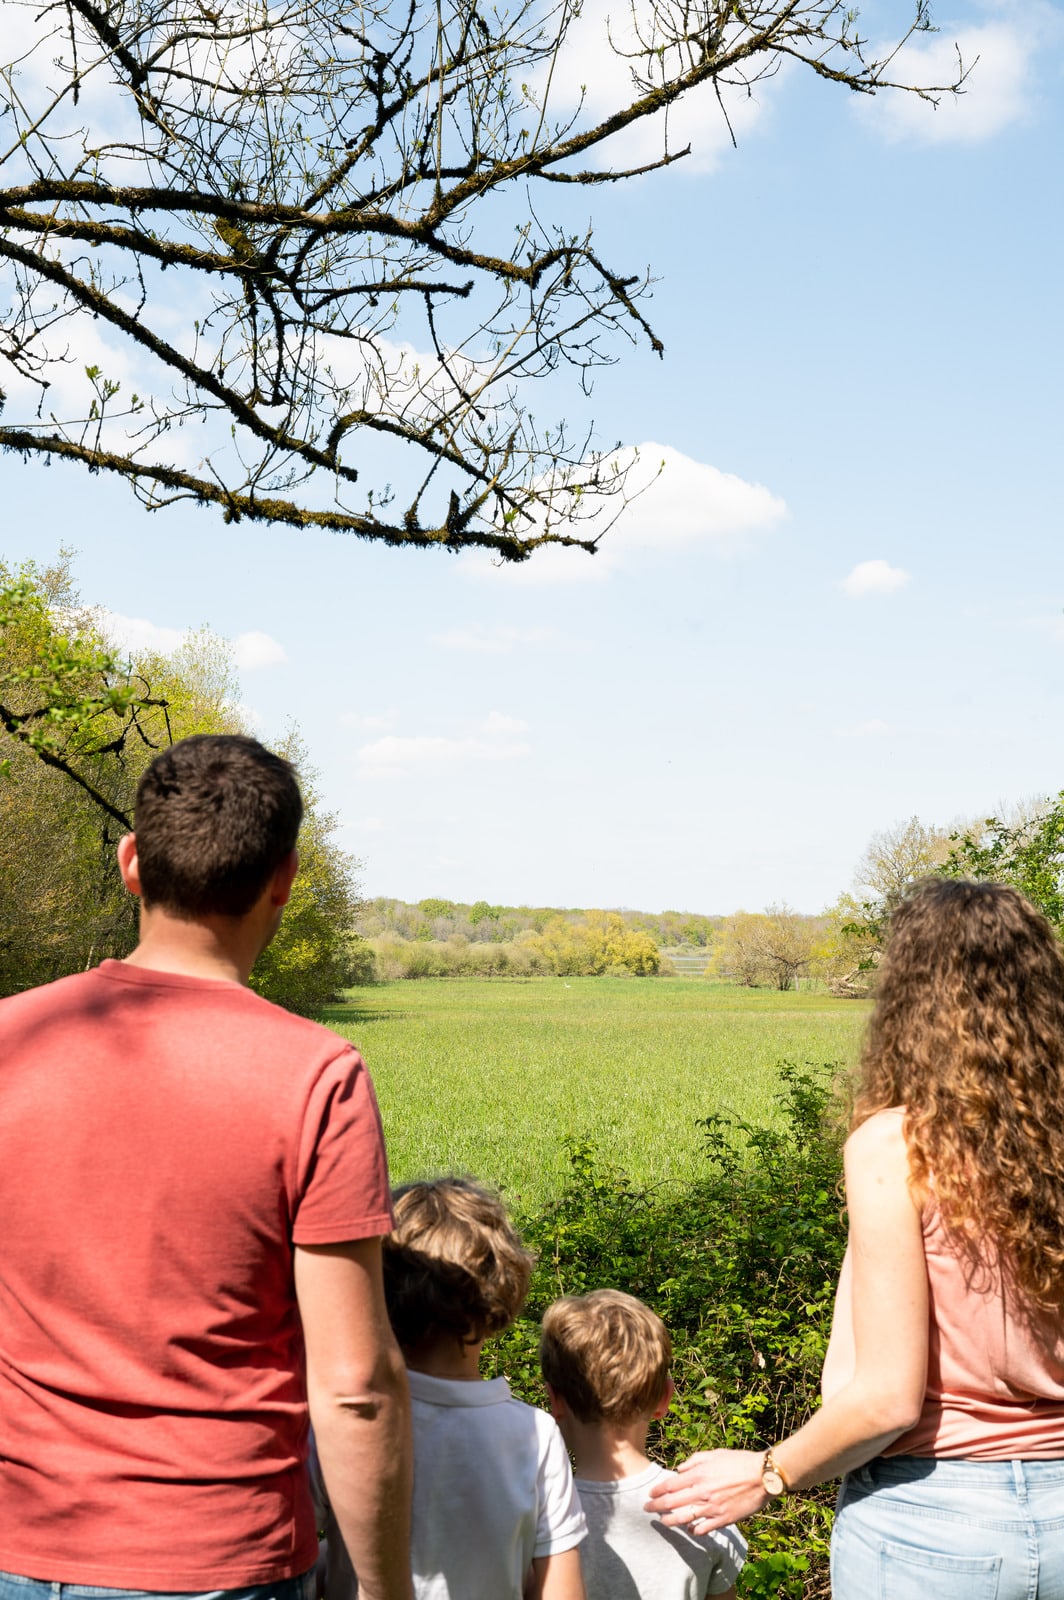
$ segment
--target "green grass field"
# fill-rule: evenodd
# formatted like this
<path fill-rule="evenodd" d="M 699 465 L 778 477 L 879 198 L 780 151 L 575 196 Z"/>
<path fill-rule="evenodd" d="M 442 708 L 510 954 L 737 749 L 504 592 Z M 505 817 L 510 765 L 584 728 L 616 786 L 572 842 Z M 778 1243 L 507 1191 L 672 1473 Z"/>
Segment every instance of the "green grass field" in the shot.
<path fill-rule="evenodd" d="M 588 1139 L 643 1186 L 692 1177 L 700 1168 L 698 1118 L 723 1109 L 764 1121 L 772 1118 L 777 1065 L 782 1059 L 849 1064 L 855 1059 L 868 1006 L 819 994 L 748 991 L 699 979 L 542 978 L 395 982 L 356 992 L 347 1004 L 330 1007 L 323 1020 L 361 1048 L 377 1086 L 395 1181 L 445 1171 L 463 1171 L 502 1187 L 518 1212 L 534 1212 L 559 1189 L 566 1172 L 566 1140 Z"/>

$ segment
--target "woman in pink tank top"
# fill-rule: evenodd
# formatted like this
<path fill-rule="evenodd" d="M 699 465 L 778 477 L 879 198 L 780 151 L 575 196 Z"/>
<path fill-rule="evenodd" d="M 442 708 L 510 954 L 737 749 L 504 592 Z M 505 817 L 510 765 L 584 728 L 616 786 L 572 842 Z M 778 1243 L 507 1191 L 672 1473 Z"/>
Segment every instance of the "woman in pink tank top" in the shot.
<path fill-rule="evenodd" d="M 650 1505 L 669 1524 L 690 1524 L 697 1534 L 749 1516 L 779 1495 L 843 1474 L 832 1544 L 832 1595 L 844 1600 L 1064 1600 L 1064 954 L 1047 921 L 1017 892 L 1003 885 L 934 879 L 921 886 L 894 914 L 859 1079 L 844 1163 L 850 1230 L 823 1379 L 824 1405 L 801 1429 L 766 1452 L 714 1451 L 696 1454 L 654 1492 Z"/>

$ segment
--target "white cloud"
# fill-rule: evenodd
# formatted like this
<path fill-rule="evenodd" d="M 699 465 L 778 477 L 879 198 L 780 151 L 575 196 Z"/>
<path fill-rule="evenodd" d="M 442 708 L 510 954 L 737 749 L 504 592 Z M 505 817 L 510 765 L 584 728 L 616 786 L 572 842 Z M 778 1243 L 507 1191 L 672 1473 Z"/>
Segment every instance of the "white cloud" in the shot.
<path fill-rule="evenodd" d="M 945 24 L 938 34 L 905 47 L 891 75 L 908 84 L 947 85 L 958 77 L 958 56 L 971 71 L 959 95 L 942 94 L 937 106 L 911 93 L 885 91 L 854 108 L 891 141 L 910 139 L 925 142 L 975 142 L 993 136 L 1028 114 L 1033 94 L 1033 67 L 1042 34 L 1048 26 L 1046 8 L 1035 5 L 1018 25 L 1000 20 L 955 31 Z"/>
<path fill-rule="evenodd" d="M 1055 641 L 1064 643 L 1064 614 L 1059 613 L 1054 615 L 1045 615 L 1029 618 L 1024 625 L 1032 631 L 1044 633 L 1052 637 Z"/>
<path fill-rule="evenodd" d="M 857 724 L 838 729 L 840 736 L 847 738 L 864 738 L 878 736 L 890 732 L 889 724 L 879 719 L 870 719 Z"/>
<path fill-rule="evenodd" d="M 250 704 L 246 702 L 240 701 L 235 704 L 233 708 L 241 722 L 258 734 L 263 735 L 267 728 L 267 721 L 263 714 Z"/>
<path fill-rule="evenodd" d="M 500 735 L 523 733 L 528 731 L 528 723 L 522 720 L 493 710 L 481 725 L 481 731 L 489 735 L 502 734 Z"/>
<path fill-rule="evenodd" d="M 124 653 L 151 651 L 166 655 L 172 654 L 184 644 L 190 631 L 157 624 L 146 618 L 128 616 L 101 608 L 94 613 L 102 633 L 113 648 Z M 249 631 L 239 635 L 232 641 L 233 657 L 238 670 L 251 671 L 285 661 L 287 657 L 283 647 L 268 634 L 258 631 Z"/>
<path fill-rule="evenodd" d="M 250 671 L 282 663 L 288 659 L 285 651 L 281 644 L 266 633 L 259 631 L 249 631 L 238 635 L 233 641 L 234 659 L 238 668 L 242 670 Z"/>
<path fill-rule="evenodd" d="M 361 747 L 357 753 L 361 776 L 368 779 L 387 778 L 414 773 L 422 773 L 486 763 L 497 763 L 520 759 L 530 754 L 531 746 L 520 735 L 527 731 L 527 723 L 493 711 L 474 733 L 460 738 L 429 735 L 405 736 L 389 735 Z"/>
<path fill-rule="evenodd" d="M 434 636 L 432 642 L 441 648 L 460 652 L 490 654 L 508 654 L 521 647 L 544 649 L 554 653 L 590 651 L 590 641 L 568 637 L 553 627 L 536 627 L 524 628 L 502 625 L 474 624 L 471 628 L 453 630 Z"/>
<path fill-rule="evenodd" d="M 188 630 L 171 628 L 156 624 L 148 619 L 131 617 L 107 610 L 100 610 L 97 614 L 100 629 L 111 648 L 126 653 L 134 653 L 147 650 L 166 655 L 174 652 L 184 643 Z"/>
<path fill-rule="evenodd" d="M 614 513 L 617 501 L 603 499 L 602 508 L 604 532 L 594 557 L 578 549 L 547 545 L 522 563 L 500 563 L 477 551 L 465 558 L 467 570 L 479 576 L 501 577 L 517 583 L 575 582 L 606 578 L 614 570 L 645 565 L 647 553 L 672 552 L 705 543 L 721 554 L 731 554 L 743 547 L 751 535 L 771 529 L 787 515 L 786 503 L 767 488 L 688 457 L 671 446 L 648 442 L 635 447 L 623 447 L 614 458 L 620 471 L 628 471 L 626 489 L 629 499 L 611 527 L 604 520 Z M 590 521 L 584 526 L 588 537 L 595 535 L 596 526 Z"/>
<path fill-rule="evenodd" d="M 398 711 L 393 708 L 381 714 L 372 714 L 366 715 L 349 712 L 339 714 L 338 721 L 342 727 L 370 732 L 377 731 L 385 731 L 393 726 L 398 716 Z"/>
<path fill-rule="evenodd" d="M 891 566 L 886 560 L 874 559 L 857 564 L 841 583 L 842 590 L 851 598 L 858 598 L 871 594 L 893 594 L 910 582 L 911 574 L 902 568 Z"/>
<path fill-rule="evenodd" d="M 638 31 L 644 41 L 656 38 L 649 4 L 610 4 L 610 0 L 585 0 L 550 71 L 549 113 L 572 115 L 583 102 L 577 129 L 589 128 L 643 94 L 632 82 L 632 67 L 647 65 L 617 52 L 635 50 Z M 707 83 L 681 97 L 670 108 L 640 120 L 579 158 L 579 165 L 602 169 L 640 166 L 659 159 L 666 151 L 675 154 L 690 143 L 691 151 L 681 165 L 691 174 L 711 170 L 732 142 L 729 119 L 739 141 L 749 133 L 764 111 L 767 85 L 762 83 L 749 94 L 741 88 L 720 87 L 728 118 L 723 113 L 712 84 Z M 548 85 L 546 69 L 530 85 L 540 98 Z M 672 76 L 680 65 L 676 55 L 665 53 L 663 68 Z M 535 114 L 530 107 L 525 116 L 534 128 Z M 660 82 L 660 66 L 654 61 L 651 66 Z"/>
<path fill-rule="evenodd" d="M 639 447 L 639 463 L 632 473 L 632 486 L 644 491 L 627 506 L 603 541 L 602 553 L 609 555 L 639 549 L 680 549 L 707 542 L 722 550 L 731 550 L 749 534 L 769 528 L 786 516 L 786 503 L 762 485 L 754 484 L 709 464 L 700 463 L 670 447 L 648 442 Z"/>

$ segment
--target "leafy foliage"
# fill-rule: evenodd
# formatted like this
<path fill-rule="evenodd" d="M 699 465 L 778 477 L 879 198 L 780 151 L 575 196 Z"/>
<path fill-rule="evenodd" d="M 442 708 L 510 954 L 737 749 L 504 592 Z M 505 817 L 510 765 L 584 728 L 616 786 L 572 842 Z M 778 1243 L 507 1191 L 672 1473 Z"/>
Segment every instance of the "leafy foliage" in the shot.
<path fill-rule="evenodd" d="M 825 969 L 826 933 L 824 919 L 802 915 L 784 904 L 769 906 L 761 915 L 741 911 L 725 919 L 713 954 L 712 973 L 747 986 L 770 985 L 780 990 L 797 989 L 802 977 L 817 979 Z"/>
<path fill-rule="evenodd" d="M 1011 823 L 995 817 L 987 818 L 981 829 L 969 829 L 952 834 L 949 857 L 940 869 L 946 876 L 982 879 L 1012 884 L 1037 905 L 1058 931 L 1064 934 L 1064 791 L 1031 814 Z"/>
<path fill-rule="evenodd" d="M 295 764 L 299 772 L 305 808 L 298 844 L 300 865 L 278 933 L 257 962 L 251 978 L 251 986 L 266 997 L 304 1015 L 315 1012 L 357 979 L 359 958 L 365 965 L 365 954 L 350 931 L 359 902 L 355 877 L 359 863 L 337 846 L 333 836 L 339 826 L 335 815 L 321 812 L 306 749 L 297 734 L 292 733 L 279 751 Z"/>
<path fill-rule="evenodd" d="M 672 969 L 658 947 L 661 937 L 675 937 L 679 925 L 703 947 L 710 941 L 715 919 L 668 912 L 656 916 L 637 912 L 568 910 L 492 905 L 483 900 L 467 905 L 430 897 L 413 905 L 381 898 L 368 903 L 357 918 L 356 929 L 370 943 L 374 958 L 373 976 L 385 981 L 403 978 L 490 976 L 649 976 Z"/>
<path fill-rule="evenodd" d="M 95 612 L 77 606 L 66 552 L 52 568 L 28 563 L 13 573 L 0 563 L 0 992 L 12 992 L 77 971 L 108 956 L 125 956 L 137 941 L 137 910 L 118 873 L 114 845 L 131 828 L 137 780 L 159 747 L 194 733 L 246 732 L 236 707 L 238 693 L 230 646 L 207 630 L 190 634 L 172 657 L 150 654 L 135 662 L 120 659 L 100 633 Z M 256 969 L 254 987 L 290 1009 L 313 1010 L 353 980 L 349 929 L 358 905 L 353 861 L 334 844 L 335 820 L 317 807 L 305 751 L 291 735 L 287 752 L 301 770 L 307 809 L 300 841 L 302 867 L 282 929 Z"/>
<path fill-rule="evenodd" d="M 488 1351 L 488 1359 L 531 1403 L 544 1403 L 537 1358 L 538 1322 L 547 1303 L 558 1295 L 614 1286 L 638 1295 L 660 1314 L 673 1335 L 676 1394 L 670 1411 L 651 1433 L 652 1453 L 671 1466 L 695 1450 L 715 1447 L 764 1448 L 797 1427 L 818 1404 L 818 1384 L 846 1236 L 839 1195 L 842 1132 L 832 1113 L 831 1066 L 785 1062 L 780 1066 L 782 1125 L 769 1128 L 714 1112 L 701 1120 L 707 1176 L 684 1186 L 641 1191 L 585 1141 L 570 1145 L 571 1180 L 557 1204 L 523 1224 L 524 1236 L 540 1256 L 525 1316 Z M 826 1596 L 826 1553 L 832 1515 L 828 1490 L 821 1489 L 789 1498 L 747 1525 L 751 1556 L 738 1588 L 750 1600 Z"/>
<path fill-rule="evenodd" d="M 101 761 L 113 756 L 123 767 L 128 744 L 137 742 L 153 751 L 159 746 L 145 726 L 154 711 L 160 715 L 168 733 L 165 699 L 152 695 L 145 678 L 103 645 L 88 614 L 71 611 L 65 626 L 56 619 L 52 592 L 69 592 L 62 556 L 58 567 L 42 573 L 34 562 L 27 562 L 13 575 L 0 563 L 0 696 L 0 726 L 10 739 L 34 753 L 43 763 L 64 774 L 119 825 L 128 827 L 130 814 L 96 782 Z M 10 755 L 0 763 L 0 776 L 11 776 Z"/>
<path fill-rule="evenodd" d="M 575 922 L 563 917 L 552 919 L 543 932 L 529 941 L 541 955 L 548 970 L 559 975 L 599 975 L 603 974 L 645 976 L 657 974 L 660 965 L 657 947 L 652 937 L 644 931 L 628 927 L 620 914 L 615 912 L 588 912 L 582 920 Z"/>
<path fill-rule="evenodd" d="M 456 937 L 474 943 L 513 943 L 522 933 L 542 933 L 548 924 L 560 918 L 572 923 L 582 923 L 592 913 L 586 908 L 492 905 L 482 900 L 471 904 L 432 897 L 414 903 L 378 896 L 363 903 L 357 921 L 358 930 L 366 939 L 388 935 L 407 940 L 447 942 Z M 626 928 L 647 933 L 658 947 L 679 945 L 703 949 L 711 944 L 723 918 L 670 910 L 655 914 L 631 910 L 612 910 L 608 915 L 620 917 Z"/>

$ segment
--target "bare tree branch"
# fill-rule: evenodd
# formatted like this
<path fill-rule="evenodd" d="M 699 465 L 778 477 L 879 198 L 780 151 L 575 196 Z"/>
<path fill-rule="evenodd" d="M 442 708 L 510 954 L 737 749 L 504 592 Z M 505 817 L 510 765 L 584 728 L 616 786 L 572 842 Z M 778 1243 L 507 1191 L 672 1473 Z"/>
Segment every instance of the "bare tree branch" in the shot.
<path fill-rule="evenodd" d="M 603 261 L 590 234 L 574 235 L 535 202 L 561 185 L 593 188 L 673 165 L 691 146 L 630 165 L 611 160 L 617 137 L 709 84 L 727 121 L 729 95 L 746 94 L 790 60 L 855 93 L 914 92 L 928 99 L 963 88 L 963 62 L 953 83 L 910 88 L 893 71 L 900 45 L 932 25 L 922 0 L 905 35 L 882 58 L 871 58 L 844 0 L 633 0 L 628 31 L 598 41 L 626 60 L 632 91 L 606 116 L 561 101 L 557 84 L 580 17 L 568 0 L 320 0 L 123 0 L 107 6 L 88 0 L 0 0 L 0 39 L 13 40 L 0 76 L 0 447 L 120 475 L 149 509 L 186 499 L 220 507 L 225 517 L 325 528 L 395 544 L 487 549 L 501 560 L 521 560 L 548 542 L 592 550 L 628 494 L 625 473 L 562 424 L 543 430 L 532 420 L 530 384 L 567 363 L 586 394 L 619 333 L 664 352 L 640 303 L 650 279 Z M 80 356 L 91 326 L 137 375 L 136 388 Z M 524 221 L 501 222 L 526 195 Z"/>

